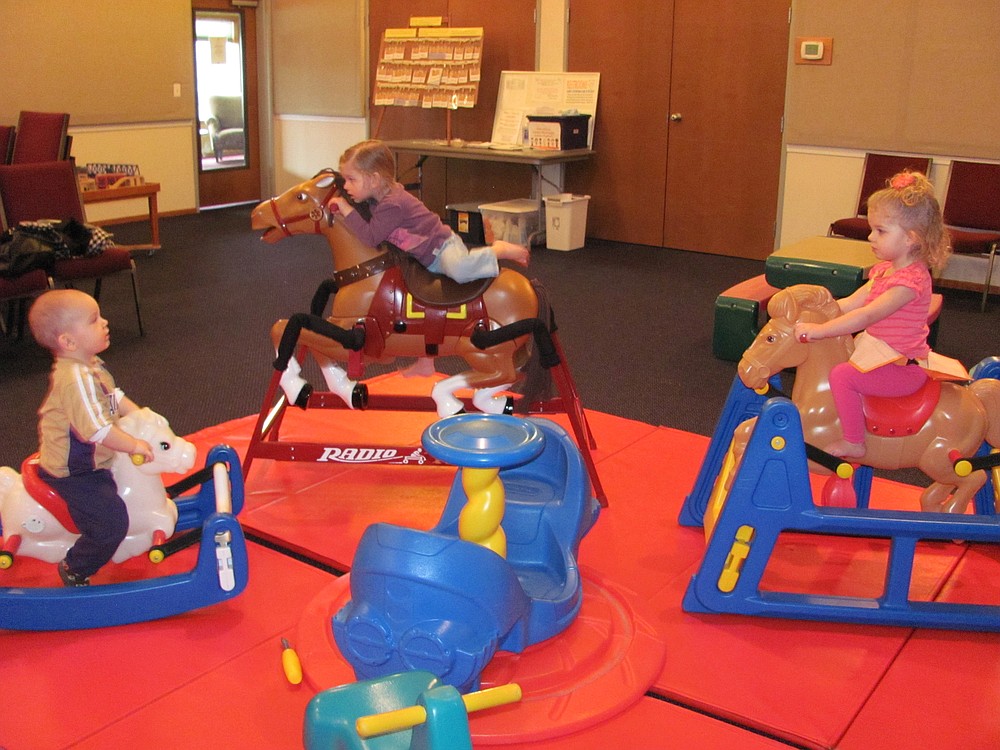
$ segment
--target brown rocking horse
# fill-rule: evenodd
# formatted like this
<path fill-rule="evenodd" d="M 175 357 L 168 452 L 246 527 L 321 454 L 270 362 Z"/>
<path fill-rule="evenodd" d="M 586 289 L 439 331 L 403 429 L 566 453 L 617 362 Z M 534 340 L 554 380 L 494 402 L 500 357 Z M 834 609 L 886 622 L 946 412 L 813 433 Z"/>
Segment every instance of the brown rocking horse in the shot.
<path fill-rule="evenodd" d="M 368 395 L 359 374 L 363 362 L 388 362 L 398 357 L 430 357 L 456 355 L 465 360 L 470 369 L 437 382 L 431 393 L 440 417 L 456 413 L 465 406 L 454 394 L 463 387 L 474 390 L 473 405 L 482 411 L 496 413 L 510 410 L 509 399 L 496 395 L 512 387 L 528 360 L 532 341 L 529 329 L 516 324 L 538 320 L 539 299 L 529 279 L 511 269 L 502 269 L 496 278 L 462 284 L 404 264 L 398 253 L 383 247 L 372 248 L 360 241 L 326 206 L 340 188 L 337 172 L 325 171 L 254 208 L 251 227 L 266 230 L 262 238 L 270 243 L 295 234 L 318 234 L 325 237 L 332 251 L 336 291 L 327 325 L 304 325 L 298 341 L 314 355 L 329 389 L 351 407 L 362 407 Z M 304 405 L 312 388 L 299 375 L 301 364 L 290 355 L 280 383 L 291 403 Z M 282 360 L 281 345 L 289 320 L 279 320 L 272 329 L 272 340 Z M 477 335 L 507 331 L 486 348 L 475 345 Z M 339 363 L 349 363 L 346 371 Z"/>
<path fill-rule="evenodd" d="M 926 388 L 910 397 L 874 400 L 895 403 L 895 413 L 911 423 L 907 425 L 885 420 L 885 403 L 880 411 L 870 397 L 866 403 L 865 464 L 883 469 L 920 468 L 933 482 L 921 495 L 922 510 L 963 513 L 986 480 L 985 471 L 975 471 L 962 478 L 955 473 L 949 452 L 956 451 L 963 456 L 972 456 L 985 440 L 992 446 L 1000 446 L 1000 380 L 986 378 L 964 385 L 930 379 Z M 793 332 L 797 321 L 823 322 L 841 313 L 830 292 L 822 286 L 796 285 L 776 293 L 767 307 L 770 319 L 744 354 L 738 366 L 739 378 L 748 388 L 765 388 L 768 378 L 786 368 L 797 368 L 791 399 L 801 415 L 805 441 L 821 449 L 841 437 L 841 429 L 829 387 L 828 375 L 835 365 L 848 360 L 855 347 L 851 335 L 804 343 L 797 340 Z M 735 456 L 740 457 L 751 429 L 748 422 L 738 428 L 734 443 Z"/>

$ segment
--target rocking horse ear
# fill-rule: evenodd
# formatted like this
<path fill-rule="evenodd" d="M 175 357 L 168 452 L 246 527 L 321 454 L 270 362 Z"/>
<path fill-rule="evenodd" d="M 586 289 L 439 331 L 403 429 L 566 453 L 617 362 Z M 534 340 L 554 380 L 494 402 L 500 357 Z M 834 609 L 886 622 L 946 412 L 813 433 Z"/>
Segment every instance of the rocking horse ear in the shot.
<path fill-rule="evenodd" d="M 326 189 L 335 183 L 336 177 L 331 174 L 326 175 L 316 182 L 316 186 L 322 189 Z"/>

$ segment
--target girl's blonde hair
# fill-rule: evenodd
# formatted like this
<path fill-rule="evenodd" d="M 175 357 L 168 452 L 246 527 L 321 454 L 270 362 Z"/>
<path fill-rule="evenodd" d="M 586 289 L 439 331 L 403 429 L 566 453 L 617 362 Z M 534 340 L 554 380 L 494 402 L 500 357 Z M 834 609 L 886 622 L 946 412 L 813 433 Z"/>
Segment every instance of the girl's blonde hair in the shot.
<path fill-rule="evenodd" d="M 868 199 L 868 213 L 881 212 L 891 217 L 905 230 L 915 236 L 919 244 L 913 255 L 933 269 L 943 268 L 951 253 L 950 237 L 944 224 L 941 209 L 930 180 L 921 173 L 907 170 L 897 174 L 888 181 L 887 187 L 872 194 Z"/>
<path fill-rule="evenodd" d="M 339 164 L 341 169 L 351 163 L 361 172 L 378 175 L 385 181 L 391 183 L 395 180 L 396 166 L 392 151 L 382 142 L 378 140 L 367 140 L 349 147 L 341 156 Z"/>

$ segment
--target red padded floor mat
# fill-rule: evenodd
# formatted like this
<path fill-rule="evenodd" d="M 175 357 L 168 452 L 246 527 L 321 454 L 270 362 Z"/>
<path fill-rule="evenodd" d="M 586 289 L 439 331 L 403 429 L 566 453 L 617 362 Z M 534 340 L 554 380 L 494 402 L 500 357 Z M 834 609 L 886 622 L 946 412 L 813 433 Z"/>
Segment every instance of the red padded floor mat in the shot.
<path fill-rule="evenodd" d="M 665 698 L 644 697 L 595 724 L 563 737 L 507 745 L 513 748 L 776 748 L 788 745 L 853 749 L 909 746 L 971 748 L 997 746 L 1000 735 L 995 686 L 1000 675 L 1000 640 L 995 635 L 921 631 L 683 613 L 679 601 L 705 547 L 701 530 L 677 526 L 677 516 L 707 447 L 708 438 L 587 412 L 599 446 L 595 455 L 610 504 L 580 547 L 581 565 L 633 595 L 665 656 L 651 692 Z M 250 585 L 244 594 L 230 602 L 161 621 L 96 631 L 64 633 L 0 633 L 0 674 L 6 689 L 0 717 L 0 746 L 13 750 L 70 747 L 98 748 L 139 745 L 300 748 L 303 709 L 315 686 L 288 686 L 280 670 L 280 637 L 299 638 L 302 613 L 334 579 L 323 571 L 251 542 Z M 247 508 L 240 517 L 248 533 L 324 564 L 348 567 L 361 532 L 374 520 L 426 528 L 435 522 L 455 472 L 447 467 L 344 467 L 260 460 L 247 482 Z M 776 557 L 772 574 L 780 582 L 831 589 L 878 586 L 880 552 L 877 544 L 810 543 L 792 538 Z M 913 589 L 957 601 L 1000 601 L 1000 557 L 994 549 L 947 545 L 925 552 Z M 315 438 L 331 431 L 369 440 L 374 416 L 378 432 L 417 443 L 426 415 L 324 413 L 288 413 L 286 431 Z M 217 441 L 245 450 L 252 416 L 190 435 L 202 454 Z M 876 482 L 872 507 L 916 507 L 916 489 L 888 482 Z M 47 567 L 26 559 L 20 573 L 38 584 L 51 578 Z M 110 581 L 127 573 L 107 572 Z"/>

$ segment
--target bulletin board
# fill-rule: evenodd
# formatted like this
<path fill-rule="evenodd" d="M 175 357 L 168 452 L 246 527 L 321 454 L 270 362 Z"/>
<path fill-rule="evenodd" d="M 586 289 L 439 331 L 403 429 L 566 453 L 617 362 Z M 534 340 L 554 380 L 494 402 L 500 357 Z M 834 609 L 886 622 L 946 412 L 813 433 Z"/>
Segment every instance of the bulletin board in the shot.
<path fill-rule="evenodd" d="M 442 27 L 419 27 L 421 28 L 385 29 L 381 41 L 372 101 L 375 106 L 388 106 L 457 109 L 473 107 L 477 101 L 481 71 L 483 44 L 483 27 L 452 28 Z"/>
<path fill-rule="evenodd" d="M 592 147 L 597 107 L 600 73 L 507 71 L 501 71 L 491 144 L 521 145 L 527 115 L 557 115 L 571 113 L 590 114 L 588 140 L 588 148 Z"/>

